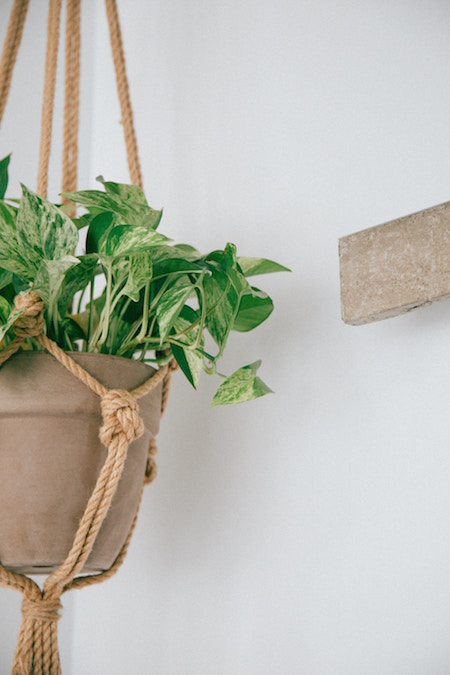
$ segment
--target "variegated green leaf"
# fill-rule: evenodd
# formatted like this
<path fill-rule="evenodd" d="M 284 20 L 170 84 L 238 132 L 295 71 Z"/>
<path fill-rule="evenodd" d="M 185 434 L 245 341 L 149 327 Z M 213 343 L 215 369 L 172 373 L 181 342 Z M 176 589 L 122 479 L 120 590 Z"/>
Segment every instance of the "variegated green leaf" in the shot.
<path fill-rule="evenodd" d="M 0 161 L 0 199 L 3 199 L 5 195 L 8 183 L 8 168 L 10 160 L 10 155 L 9 155 L 1 160 Z"/>
<path fill-rule="evenodd" d="M 177 336 L 177 344 L 171 343 L 172 353 L 180 368 L 194 388 L 196 388 L 203 368 L 203 357 L 199 352 L 191 348 L 197 345 L 202 349 L 204 345 L 204 341 L 203 337 L 199 340 L 199 335 L 202 327 L 198 324 L 199 313 L 190 307 L 186 305 L 182 310 L 181 314 L 174 325 L 174 329 Z M 187 345 L 183 348 L 180 343 Z"/>
<path fill-rule="evenodd" d="M 79 263 L 68 268 L 64 276 L 60 289 L 58 297 L 58 308 L 60 316 L 64 317 L 66 313 L 70 309 L 75 293 L 84 290 L 89 283 L 93 280 L 96 274 L 98 262 L 98 257 L 94 254 L 88 254 L 77 258 Z"/>
<path fill-rule="evenodd" d="M 252 330 L 266 320 L 273 310 L 273 303 L 270 297 L 265 293 L 255 288 L 251 288 L 242 294 L 239 305 L 238 311 L 233 324 L 232 329 L 237 331 L 244 332 Z"/>
<path fill-rule="evenodd" d="M 242 367 L 224 380 L 215 392 L 211 405 L 212 406 L 240 403 L 255 399 L 273 392 L 256 374 L 262 361 L 257 361 L 249 365 Z"/>
<path fill-rule="evenodd" d="M 34 282 L 33 288 L 45 303 L 49 307 L 53 306 L 59 293 L 62 282 L 67 270 L 80 262 L 75 256 L 67 256 L 56 260 L 42 260 Z"/>
<path fill-rule="evenodd" d="M 187 301 L 192 295 L 194 291 L 194 286 L 190 283 L 188 284 L 180 284 L 170 289 L 163 295 L 158 304 L 156 309 L 156 313 L 161 340 L 165 340 L 169 334 L 173 327 Z"/>
<path fill-rule="evenodd" d="M 22 186 L 22 197 L 17 215 L 16 226 L 17 238 L 22 255 L 28 264 L 37 271 L 40 267 L 42 260 L 62 260 L 74 255 L 75 250 L 78 240 L 78 232 L 71 219 L 55 206 L 35 193 Z"/>
<path fill-rule="evenodd" d="M 15 309 L 10 312 L 8 317 L 4 323 L 0 327 L 0 340 L 2 340 L 8 331 L 13 325 L 17 318 L 23 314 L 24 309 Z M 2 315 L 4 310 L 6 310 L 6 307 L 2 307 Z M 1 299 L 4 300 L 4 298 Z"/>
<path fill-rule="evenodd" d="M 63 195 L 76 203 L 81 204 L 89 209 L 93 207 L 102 211 L 107 211 L 112 212 L 120 216 L 120 222 L 124 224 L 136 224 L 155 230 L 158 226 L 162 216 L 162 211 L 153 209 L 145 203 L 132 199 L 124 199 L 121 195 L 113 193 L 112 191 L 105 192 L 94 190 L 87 190 L 85 191 L 63 193 Z"/>
<path fill-rule="evenodd" d="M 286 271 L 291 271 L 290 269 L 271 260 L 262 258 L 250 257 L 238 257 L 237 261 L 243 273 L 246 277 L 270 273 Z"/>
<path fill-rule="evenodd" d="M 20 249 L 16 230 L 16 215 L 17 211 L 12 207 L 0 201 L 0 266 L 6 270 L 17 275 L 28 283 L 32 280 L 35 272 L 34 267 L 27 264 Z"/>
<path fill-rule="evenodd" d="M 4 269 L 0 269 L 0 290 L 2 290 L 7 286 L 8 286 L 12 283 L 13 277 L 12 273 Z"/>
<path fill-rule="evenodd" d="M 106 193 L 118 196 L 122 200 L 126 202 L 137 202 L 135 203 L 148 206 L 147 200 L 142 190 L 138 186 L 131 184 L 125 184 L 105 181 L 102 176 L 98 176 L 97 180 L 103 184 Z"/>
<path fill-rule="evenodd" d="M 109 232 L 102 248 L 101 254 L 111 258 L 136 254 L 144 252 L 156 246 L 160 245 L 169 241 L 167 237 L 140 225 L 118 225 Z"/>
<path fill-rule="evenodd" d="M 129 262 L 129 271 L 123 291 L 124 295 L 130 298 L 136 303 L 139 299 L 139 294 L 141 290 L 146 284 L 150 282 L 152 275 L 152 261 L 147 252 L 130 257 Z"/>

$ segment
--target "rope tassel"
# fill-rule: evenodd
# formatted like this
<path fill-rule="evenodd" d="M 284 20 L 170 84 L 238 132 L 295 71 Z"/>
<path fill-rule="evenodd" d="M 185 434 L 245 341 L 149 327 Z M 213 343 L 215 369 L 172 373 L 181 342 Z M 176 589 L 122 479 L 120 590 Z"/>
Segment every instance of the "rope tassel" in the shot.
<path fill-rule="evenodd" d="M 59 598 L 46 598 L 40 592 L 38 597 L 30 598 L 25 596 L 22 602 L 22 622 L 19 634 L 12 672 L 12 675 L 28 675 L 32 673 L 38 675 L 60 675 L 61 671 L 57 639 L 57 623 L 60 618 L 61 603 Z"/>

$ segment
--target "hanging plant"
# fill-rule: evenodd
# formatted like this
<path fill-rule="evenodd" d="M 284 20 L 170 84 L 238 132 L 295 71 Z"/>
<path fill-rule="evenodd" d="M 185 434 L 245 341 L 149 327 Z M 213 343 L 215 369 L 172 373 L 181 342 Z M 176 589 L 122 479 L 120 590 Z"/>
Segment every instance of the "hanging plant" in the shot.
<path fill-rule="evenodd" d="M 191 245 L 175 243 L 157 229 L 163 212 L 150 208 L 144 195 L 116 0 L 105 0 L 131 184 L 101 181 L 103 189 L 76 192 L 80 45 L 80 0 L 67 0 L 62 177 L 62 206 L 47 201 L 47 189 L 62 0 L 49 0 L 46 55 L 37 189 L 36 193 L 23 186 L 20 200 L 7 199 L 9 156 L 0 161 L 0 399 L 3 416 L 0 438 L 0 504 L 3 517 L 0 532 L 0 585 L 22 592 L 22 620 L 12 670 L 13 674 L 61 675 L 57 639 L 62 593 L 104 581 L 117 572 L 125 557 L 134 528 L 144 485 L 155 479 L 156 436 L 167 401 L 171 372 L 177 365 L 195 389 L 203 372 L 223 379 L 212 400 L 213 405 L 242 402 L 262 396 L 270 391 L 258 376 L 258 360 L 225 377 L 218 366 L 232 331 L 246 332 L 257 328 L 274 310 L 270 296 L 247 281 L 254 276 L 287 269 L 268 259 L 238 257 L 234 243 L 204 255 Z M 0 118 L 1 122 L 29 0 L 14 0 L 0 63 Z M 48 574 L 42 587 L 26 574 Z M 81 207 L 77 218 L 74 205 Z"/>
<path fill-rule="evenodd" d="M 224 352 L 231 331 L 246 332 L 254 329 L 267 319 L 273 309 L 273 303 L 267 293 L 249 284 L 248 277 L 286 270 L 282 265 L 263 258 L 237 257 L 235 244 L 229 243 L 222 249 L 203 255 L 190 245 L 174 243 L 157 229 L 161 221 L 162 211 L 151 208 L 139 187 L 100 180 L 104 189 L 65 193 L 63 196 L 84 207 L 85 214 L 72 220 L 64 210 L 23 186 L 21 201 L 5 200 L 9 160 L 9 156 L 0 162 L 0 337 L 7 346 L 14 336 L 13 325 L 24 310 L 15 308 L 12 300 L 17 293 L 28 293 L 31 287 L 44 302 L 45 333 L 64 350 L 115 355 L 161 366 L 173 358 L 192 386 L 196 388 L 202 372 L 221 377 L 222 381 L 212 400 L 212 405 L 244 402 L 264 395 L 272 391 L 257 375 L 259 361 L 240 368 L 227 377 L 220 374 L 217 365 Z M 43 349 L 32 337 L 23 343 L 23 349 Z M 81 245 L 84 249 L 83 254 L 76 254 Z"/>

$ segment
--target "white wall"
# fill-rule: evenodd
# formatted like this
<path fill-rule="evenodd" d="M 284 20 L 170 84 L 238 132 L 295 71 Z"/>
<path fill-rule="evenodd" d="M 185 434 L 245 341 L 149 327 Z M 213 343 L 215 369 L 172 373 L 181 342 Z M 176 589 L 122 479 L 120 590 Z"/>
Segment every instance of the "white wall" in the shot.
<path fill-rule="evenodd" d="M 208 249 L 235 240 L 241 254 L 269 256 L 292 267 L 293 274 L 265 278 L 264 285 L 276 302 L 275 316 L 252 336 L 235 336 L 228 359 L 229 368 L 262 357 L 264 377 L 277 394 L 238 408 L 208 409 L 213 383 L 205 382 L 195 396 L 178 376 L 161 430 L 158 481 L 148 489 L 128 559 L 116 578 L 69 599 L 69 622 L 63 630 L 66 673 L 93 675 L 211 675 L 448 675 L 450 668 L 448 629 L 450 621 L 450 471 L 448 397 L 450 315 L 445 303 L 389 321 L 358 328 L 347 327 L 340 321 L 337 240 L 340 236 L 450 199 L 449 5 L 441 0 L 316 0 L 228 0 L 153 2 L 119 1 L 147 195 L 152 205 L 165 207 L 164 231 Z M 89 66 L 85 89 L 93 97 L 85 105 L 81 188 L 101 173 L 113 180 L 127 177 L 101 1 L 90 2 Z M 18 610 L 3 590 L 2 628 Z M 32 137 L 16 139 L 16 175 Z M 9 629 L 0 633 L 2 660 L 12 638 Z M 5 127 L 0 137 L 0 154 L 11 150 Z M 25 94 L 16 94 L 15 105 L 30 113 Z M 7 11 L 0 5 L 0 27 Z M 20 118 L 9 118 L 14 131 Z"/>

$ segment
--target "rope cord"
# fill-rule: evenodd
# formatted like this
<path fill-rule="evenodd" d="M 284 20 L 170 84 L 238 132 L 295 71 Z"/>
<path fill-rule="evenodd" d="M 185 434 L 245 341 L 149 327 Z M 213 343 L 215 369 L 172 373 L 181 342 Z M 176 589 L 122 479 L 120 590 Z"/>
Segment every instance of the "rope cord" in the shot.
<path fill-rule="evenodd" d="M 130 174 L 131 182 L 142 189 L 143 184 L 135 131 L 132 107 L 130 98 L 123 45 L 116 0 L 105 0 L 106 10 L 109 28 L 112 53 L 116 76 L 116 80 L 121 111 L 127 155 L 128 165 Z"/>
<path fill-rule="evenodd" d="M 141 436 L 144 430 L 143 422 L 139 414 L 137 400 L 162 383 L 162 409 L 167 398 L 171 369 L 168 364 L 161 368 L 140 386 L 130 391 L 107 388 L 81 367 L 43 333 L 44 325 L 43 317 L 44 305 L 35 292 L 31 291 L 27 294 L 16 296 L 15 307 L 23 311 L 14 324 L 15 338 L 12 344 L 15 348 L 4 352 L 0 358 L 0 365 L 15 353 L 27 338 L 33 337 L 65 367 L 101 398 L 102 424 L 99 435 L 101 441 L 107 449 L 107 456 L 74 538 L 72 547 L 66 559 L 46 580 L 42 589 L 28 577 L 8 570 L 0 565 L 0 584 L 18 590 L 23 594 L 22 613 L 23 617 L 14 659 L 12 675 L 61 675 L 57 641 L 57 623 L 60 617 L 60 595 L 67 591 L 98 583 L 111 577 L 119 568 L 125 557 L 137 519 L 137 511 L 125 542 L 112 566 L 107 570 L 99 574 L 77 577 L 82 570 L 93 547 L 98 533 L 109 509 L 122 474 L 130 443 Z"/>
<path fill-rule="evenodd" d="M 29 0 L 14 0 L 13 6 L 11 12 L 0 61 L 0 124 L 2 120 L 9 92 L 13 70 L 16 60 L 18 49 L 20 44 L 25 20 L 29 4 Z"/>
<path fill-rule="evenodd" d="M 52 135 L 54 105 L 59 39 L 60 21 L 62 0 L 49 0 L 49 6 L 47 26 L 47 41 L 44 84 L 42 111 L 39 160 L 37 184 L 37 191 L 42 197 L 47 197 L 48 179 L 48 171 L 50 155 Z"/>
<path fill-rule="evenodd" d="M 78 145 L 79 115 L 80 65 L 80 46 L 81 42 L 80 33 L 80 0 L 67 0 L 66 28 L 65 39 L 65 88 L 64 115 L 63 148 L 62 177 L 62 192 L 76 191 L 77 187 Z M 75 207 L 69 215 L 75 216 Z M 68 203 L 67 199 L 63 198 L 63 203 Z"/>

